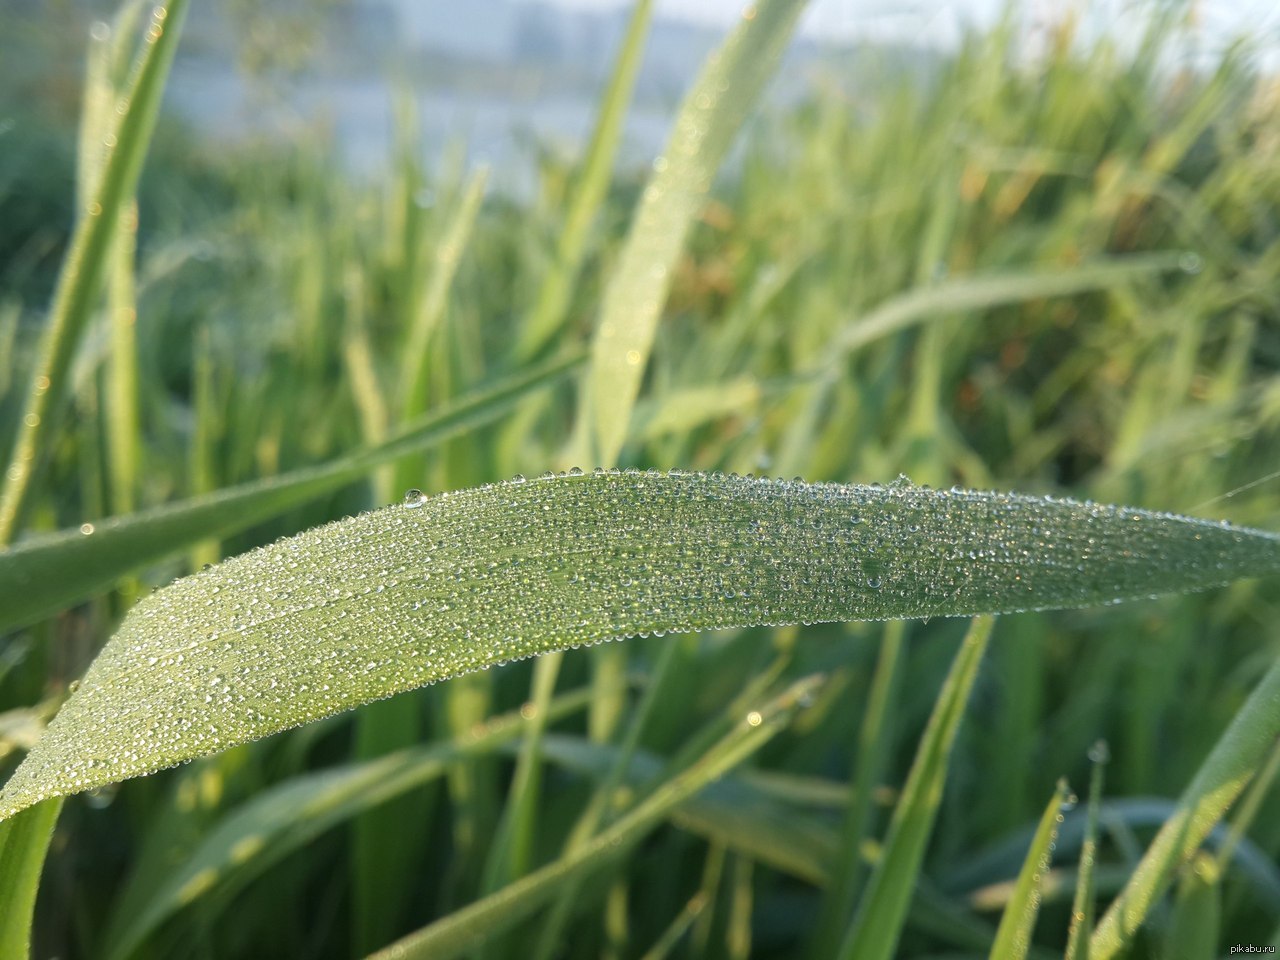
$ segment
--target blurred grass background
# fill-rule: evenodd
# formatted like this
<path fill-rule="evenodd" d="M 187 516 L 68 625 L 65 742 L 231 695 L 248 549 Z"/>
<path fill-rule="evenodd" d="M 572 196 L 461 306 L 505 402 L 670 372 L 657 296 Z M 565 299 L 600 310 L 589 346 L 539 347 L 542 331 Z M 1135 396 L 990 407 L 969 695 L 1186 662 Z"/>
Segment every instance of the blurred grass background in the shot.
<path fill-rule="evenodd" d="M 810 480 L 891 481 L 1067 494 L 1276 528 L 1280 487 L 1272 482 L 1211 502 L 1275 470 L 1280 411 L 1280 86 L 1242 42 L 1194 72 L 1172 63 L 1178 20 L 1157 17 L 1138 42 L 1081 37 L 1067 17 L 1032 58 L 1012 17 L 967 39 L 926 73 L 891 72 L 866 89 L 826 82 L 757 118 L 703 210 L 673 277 L 622 465 L 801 475 Z M 474 388 L 588 339 L 648 171 L 621 164 L 585 232 L 582 269 L 541 335 L 528 332 L 583 173 L 578 157 L 538 150 L 527 196 L 490 192 L 462 149 L 421 150 L 411 106 L 400 106 L 397 144 L 377 176 L 351 177 L 322 136 L 231 147 L 202 141 L 176 121 L 162 123 L 139 190 L 136 289 L 124 292 L 136 364 L 123 373 L 110 309 L 101 310 L 75 359 L 73 398 L 26 522 L 30 530 L 63 528 L 330 459 Z M 599 882 L 580 887 L 560 957 L 638 957 L 656 945 L 676 956 L 796 957 L 809 947 L 842 830 L 850 785 L 859 774 L 859 739 L 885 643 L 901 649 L 881 704 L 889 733 L 866 818 L 878 837 L 963 627 L 959 622 L 827 626 L 647 640 L 564 657 L 557 689 L 595 685 L 591 709 L 555 722 L 539 784 L 511 790 L 513 755 L 496 748 L 457 759 L 436 779 L 259 870 L 250 851 L 149 936 L 137 956 L 358 956 L 483 894 L 501 877 L 557 856 L 592 790 L 584 743 L 619 740 L 647 680 L 660 673 L 662 697 L 647 710 L 638 743 L 656 772 L 768 671 L 833 674 L 822 702 L 740 771 L 711 816 L 678 816 Z M 1072 613 L 1002 619 L 961 735 L 926 868 L 928 905 L 911 915 L 901 956 L 984 954 L 1033 829 L 1061 774 L 1083 787 L 1094 741 L 1111 743 L 1099 893 L 1114 894 L 1145 840 L 1280 647 L 1276 585 L 1249 582 L 1211 594 Z M 224 815 L 261 790 L 337 763 L 458 735 L 530 698 L 532 664 L 518 664 L 413 694 L 66 804 L 37 906 L 37 956 L 96 957 Z M 79 676 L 137 590 L 307 526 L 396 499 L 407 485 L 434 492 L 566 466 L 578 391 L 565 383 L 504 419 L 223 542 L 200 544 L 107 595 L 10 637 L 0 652 L 0 774 L 16 763 L 24 716 Z M 0 450 L 13 442 L 43 315 L 74 217 L 81 78 L 42 68 L 45 56 L 83 60 L 82 36 L 32 51 L 15 16 L 0 65 Z M 1264 796 L 1236 856 L 1212 885 L 1221 913 L 1207 954 L 1280 936 L 1280 802 Z M 1171 250 L 1182 256 L 1178 269 L 1140 272 L 1073 296 L 1053 296 L 1044 276 L 1108 258 Z M 1065 835 L 1035 944 L 1052 953 L 1065 945 L 1076 848 Z M 847 330 L 886 302 L 939 290 L 917 324 L 835 352 Z M 946 292 L 971 274 L 1022 280 L 1017 292 L 976 307 Z M 1162 956 L 1181 913 L 1172 900 L 1153 916 L 1138 955 Z M 810 844 L 781 855 L 765 842 L 781 821 L 801 827 Z M 545 916 L 488 955 L 528 956 Z M 533 815 L 504 822 L 507 800 Z"/>

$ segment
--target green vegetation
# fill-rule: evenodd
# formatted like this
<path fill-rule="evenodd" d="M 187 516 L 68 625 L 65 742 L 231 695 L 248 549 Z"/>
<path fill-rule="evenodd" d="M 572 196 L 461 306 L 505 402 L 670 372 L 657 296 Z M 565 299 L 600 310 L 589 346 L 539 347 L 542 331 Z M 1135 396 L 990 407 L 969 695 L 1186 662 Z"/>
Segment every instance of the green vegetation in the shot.
<path fill-rule="evenodd" d="M 1171 944 L 1196 957 L 1280 939 L 1280 670 L 1275 546 L 1274 529 L 1280 485 L 1268 482 L 1279 432 L 1280 99 L 1239 46 L 1199 75 L 1168 67 L 1176 25 L 1156 23 L 1131 55 L 1060 28 L 1034 63 L 1009 25 L 970 40 L 926 78 L 899 79 L 851 98 L 835 83 L 749 124 L 742 153 L 715 177 L 769 77 L 800 4 L 766 0 L 705 67 L 651 173 L 608 177 L 651 9 L 638 4 L 586 157 L 544 157 L 527 202 L 485 194 L 486 171 L 421 158 L 406 107 L 396 156 L 377 183 L 351 183 L 310 143 L 220 152 L 150 128 L 186 5 L 175 1 L 148 22 L 135 3 L 89 45 L 81 136 L 14 125 L 0 134 L 0 450 L 7 456 L 0 526 L 0 778 L 32 760 L 3 796 L 6 813 L 56 793 L 0 824 L 0 956 L 83 957 L 622 957 L 1161 956 Z M 385 604 L 430 574 L 440 659 L 419 660 L 433 625 L 385 617 Z M 830 621 L 1098 604 L 1231 582 L 1218 590 L 1114 606 L 958 620 Z M 765 482 L 686 471 L 799 475 L 810 481 L 1017 490 L 1032 497 Z M 402 497 L 407 487 L 468 493 L 401 503 L 202 571 L 203 565 Z M 487 669 L 466 670 L 583 641 L 692 629 Z M 355 649 L 376 668 L 321 691 L 323 657 L 348 668 Z M 168 752 L 120 743 L 132 721 L 161 726 Z M 496 481 L 573 467 L 586 475 L 484 487 Z M 185 767 L 117 784 L 122 777 L 192 757 Z M 576 575 L 598 605 L 559 588 Z M 257 684 L 284 684 L 274 713 Z M 284 630 L 273 607 L 297 601 Z"/>

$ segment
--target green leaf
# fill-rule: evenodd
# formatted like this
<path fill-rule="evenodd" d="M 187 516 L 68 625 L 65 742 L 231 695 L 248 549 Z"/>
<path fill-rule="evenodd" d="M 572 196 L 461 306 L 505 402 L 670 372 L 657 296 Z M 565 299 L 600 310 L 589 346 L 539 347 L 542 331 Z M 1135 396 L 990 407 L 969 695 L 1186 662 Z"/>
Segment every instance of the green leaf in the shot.
<path fill-rule="evenodd" d="M 912 897 L 919 882 L 924 853 L 941 800 L 952 749 L 994 622 L 992 617 L 975 618 L 955 658 L 929 720 L 899 802 L 895 808 L 881 856 L 840 950 L 841 960 L 887 960 L 894 955 Z"/>
<path fill-rule="evenodd" d="M 49 796 L 69 794 L 183 762 L 418 686 L 538 653 L 647 633 L 803 622 L 959 615 L 1096 604 L 1178 590 L 1195 590 L 1280 570 L 1280 539 L 1272 534 L 1139 510 L 1004 494 L 774 481 L 718 475 L 628 471 L 503 483 L 409 502 L 333 523 L 240 556 L 151 594 L 136 605 L 0 796 L 3 818 Z"/>
<path fill-rule="evenodd" d="M 593 342 L 591 363 L 580 431 L 585 430 L 588 446 L 580 451 L 581 458 L 613 465 L 624 442 L 663 306 L 687 235 L 727 151 L 786 46 L 804 3 L 799 0 L 762 0 L 746 12 L 742 22 L 719 49 L 710 56 L 681 106 L 668 144 L 642 196 L 613 276 L 604 294 L 599 323 Z"/>
<path fill-rule="evenodd" d="M 1179 271 L 1187 264 L 1186 253 L 1159 252 L 1130 255 L 1067 267 L 1042 267 L 956 277 L 928 286 L 914 288 L 887 300 L 859 318 L 835 338 L 824 352 L 824 370 L 835 373 L 846 356 L 876 339 L 923 322 L 931 317 L 992 308 L 1001 305 L 1043 298 L 1069 296 L 1106 288 L 1137 278 Z"/>
<path fill-rule="evenodd" d="M 77 222 L 58 280 L 33 380 L 0 497 L 0 545 L 10 543 L 21 518 L 21 512 L 33 478 L 49 443 L 59 401 L 66 396 L 72 361 L 98 296 L 122 210 L 131 202 L 155 124 L 167 75 L 177 46 L 187 0 L 172 0 L 154 7 L 142 49 L 126 92 L 117 105 L 118 118 L 104 146 L 106 155 L 93 197 Z"/>
<path fill-rule="evenodd" d="M 1041 887 L 1044 876 L 1051 865 L 1054 845 L 1063 816 L 1062 809 L 1069 796 L 1067 781 L 1061 780 L 1044 811 L 998 928 L 996 940 L 990 955 L 991 960 L 1026 960 L 1041 902 Z"/>
<path fill-rule="evenodd" d="M 12 819 L 0 824 L 0 956 L 8 958 L 24 958 L 29 956 L 31 923 L 42 867 L 62 803 L 61 799 L 53 799 L 33 807 Z"/>
<path fill-rule="evenodd" d="M 1104 914 L 1090 942 L 1090 960 L 1111 960 L 1126 948 L 1172 880 L 1177 869 L 1195 855 L 1199 847 L 1253 777 L 1263 767 L 1280 731 L 1280 661 L 1275 662 L 1233 719 L 1184 792 L 1173 814 L 1167 819 L 1133 873 L 1128 884 Z"/>
<path fill-rule="evenodd" d="M 582 355 L 574 354 L 534 368 L 469 395 L 409 425 L 386 442 L 321 465 L 239 485 L 137 513 L 26 540 L 0 553 L 0 594 L 7 600 L 0 611 L 0 630 L 26 625 L 106 588 L 125 575 L 206 538 L 227 536 L 353 481 L 408 452 L 425 449 L 508 412 L 530 393 L 556 381 L 581 362 Z"/>
<path fill-rule="evenodd" d="M 515 352 L 522 360 L 532 357 L 550 341 L 561 325 L 586 253 L 589 228 L 596 219 L 610 181 L 628 107 L 642 58 L 652 12 L 652 0 L 636 0 L 603 97 L 590 143 L 558 237 L 554 262 L 540 286 L 535 306 L 525 323 L 520 326 Z"/>
<path fill-rule="evenodd" d="M 1089 939 L 1092 935 L 1096 904 L 1097 841 L 1104 771 L 1109 758 L 1109 748 L 1104 740 L 1098 740 L 1089 752 L 1092 768 L 1089 797 L 1079 858 L 1079 866 L 1068 934 L 1068 943 L 1065 955 L 1067 960 L 1088 960 Z"/>

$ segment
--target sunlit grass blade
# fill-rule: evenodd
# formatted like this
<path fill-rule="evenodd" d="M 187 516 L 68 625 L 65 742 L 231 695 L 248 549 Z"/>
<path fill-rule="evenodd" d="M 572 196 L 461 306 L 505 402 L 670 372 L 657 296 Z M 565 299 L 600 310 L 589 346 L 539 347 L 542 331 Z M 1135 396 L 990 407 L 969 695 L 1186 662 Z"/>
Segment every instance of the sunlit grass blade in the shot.
<path fill-rule="evenodd" d="M 986 616 L 975 619 L 964 639 L 931 714 L 906 783 L 891 820 L 883 850 L 838 954 L 841 960 L 887 960 L 894 955 L 919 876 L 924 855 L 944 789 L 952 749 L 995 619 Z"/>
<path fill-rule="evenodd" d="M 1062 818 L 1062 808 L 1069 798 L 1069 787 L 1063 779 L 1058 785 L 1040 820 L 1036 833 L 1003 914 L 990 956 L 991 960 L 1025 960 L 1030 948 L 1041 901 L 1041 886 L 1044 876 L 1051 864 L 1054 845 Z"/>
<path fill-rule="evenodd" d="M 427 374 L 430 342 L 445 314 L 449 293 L 462 256 L 467 248 L 482 202 L 488 177 L 487 169 L 483 168 L 472 175 L 463 192 L 456 210 L 434 255 L 433 266 L 420 309 L 406 335 L 400 378 L 401 414 L 406 417 L 417 416 L 426 407 Z"/>
<path fill-rule="evenodd" d="M 1280 538 L 1268 533 L 1144 511 L 1006 494 L 776 481 L 718 475 L 629 471 L 515 481 L 406 502 L 327 525 L 226 561 L 153 594 L 136 605 L 0 796 L 0 815 L 7 816 L 47 796 L 75 792 L 168 766 L 420 686 L 516 658 L 638 634 L 801 622 L 962 615 L 1086 605 L 1203 588 L 1280 570 Z"/>
<path fill-rule="evenodd" d="M 1109 759 L 1109 749 L 1104 741 L 1099 740 L 1091 749 L 1089 755 L 1093 765 L 1092 769 L 1084 835 L 1081 846 L 1077 879 L 1065 956 L 1066 960 L 1089 960 L 1089 940 L 1092 935 L 1096 905 L 1095 897 L 1098 825 L 1105 767 Z"/>
<path fill-rule="evenodd" d="M 1168 818 L 1134 871 L 1124 891 L 1110 904 L 1090 942 L 1091 960 L 1110 960 L 1120 954 L 1131 942 L 1155 903 L 1164 895 L 1177 869 L 1193 856 L 1207 836 L 1265 762 L 1280 730 L 1280 660 L 1273 664 L 1231 722 L 1182 795 L 1174 813 Z"/>
<path fill-rule="evenodd" d="M 241 887 L 292 852 L 338 824 L 381 805 L 415 787 L 444 774 L 450 762 L 463 755 L 487 752 L 519 736 L 528 721 L 517 712 L 489 719 L 477 733 L 467 738 L 404 750 L 369 761 L 301 775 L 267 789 L 226 815 L 183 863 L 175 867 L 163 883 L 157 883 L 148 900 L 132 904 L 129 913 L 117 913 L 103 955 L 118 960 L 130 956 L 165 919 L 217 888 L 225 891 Z M 553 721 L 581 710 L 587 702 L 586 690 L 560 696 L 548 706 L 548 718 Z"/>
<path fill-rule="evenodd" d="M 892 333 L 923 322 L 931 317 L 992 308 L 1001 305 L 1043 298 L 1068 296 L 1115 286 L 1126 281 L 1180 271 L 1189 263 L 1185 253 L 1164 252 L 1132 255 L 1069 267 L 1044 267 L 949 279 L 930 286 L 915 288 L 889 299 L 857 319 L 834 338 L 824 356 L 824 368 L 835 370 L 845 357 L 868 343 Z"/>
<path fill-rule="evenodd" d="M 381 445 L 316 466 L 233 487 L 133 514 L 26 540 L 0 553 L 0 591 L 7 599 L 0 611 L 0 630 L 31 623 L 106 588 L 123 576 L 206 538 L 226 536 L 368 474 L 374 468 L 408 453 L 428 448 L 462 432 L 505 415 L 533 391 L 555 383 L 583 360 L 580 353 L 550 362 L 471 393 L 403 428 Z"/>
<path fill-rule="evenodd" d="M 747 758 L 785 728 L 805 700 L 821 682 L 817 677 L 800 681 L 742 721 L 691 767 L 659 786 L 650 797 L 572 855 L 566 856 L 373 955 L 378 960 L 446 960 L 480 944 L 520 921 L 556 894 L 564 883 L 586 875 L 623 854 L 639 841 L 672 809 Z"/>
<path fill-rule="evenodd" d="M 615 270 L 605 292 L 593 344 L 584 402 L 580 409 L 578 462 L 616 463 L 630 424 L 634 405 L 678 259 L 688 233 L 728 149 L 787 45 L 803 4 L 800 0 L 764 0 L 748 9 L 741 24 L 709 59 L 681 106 L 669 142 L 643 194 Z"/>
<path fill-rule="evenodd" d="M 590 227 L 596 219 L 610 181 L 628 107 L 641 61 L 652 10 L 652 0 L 639 0 L 634 5 L 606 90 L 600 102 L 600 110 L 588 149 L 557 240 L 554 263 L 539 287 L 537 301 L 527 321 L 521 325 L 516 346 L 516 358 L 527 359 L 535 355 L 555 334 L 562 323 L 585 256 Z"/>
<path fill-rule="evenodd" d="M 175 52 L 186 8 L 186 0 L 171 0 L 154 8 L 140 57 L 117 109 L 119 116 L 109 136 L 111 140 L 96 193 L 77 222 L 57 284 L 30 390 L 0 496 L 0 546 L 13 539 L 36 470 L 46 450 L 59 403 L 67 394 L 71 363 L 97 298 L 122 211 L 132 198 L 151 138 L 167 74 Z"/>
<path fill-rule="evenodd" d="M 0 957 L 25 958 L 29 956 L 32 918 L 43 865 L 62 803 L 59 797 L 30 808 L 11 820 L 0 823 Z"/>

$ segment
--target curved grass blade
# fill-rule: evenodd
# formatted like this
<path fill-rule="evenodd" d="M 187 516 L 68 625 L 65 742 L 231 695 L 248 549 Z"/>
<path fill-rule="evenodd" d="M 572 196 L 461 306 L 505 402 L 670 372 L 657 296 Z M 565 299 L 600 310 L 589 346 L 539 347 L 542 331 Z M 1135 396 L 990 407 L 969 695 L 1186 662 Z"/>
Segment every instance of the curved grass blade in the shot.
<path fill-rule="evenodd" d="M 489 719 L 478 734 L 458 740 L 390 753 L 374 760 L 302 775 L 270 788 L 228 814 L 180 866 L 145 900 L 133 903 L 127 913 L 120 913 L 103 955 L 118 960 L 130 956 L 163 921 L 216 886 L 238 889 L 278 861 L 338 824 L 382 804 L 446 772 L 450 763 L 462 755 L 487 752 L 519 736 L 529 721 L 518 712 Z M 554 721 L 586 707 L 590 692 L 580 691 L 555 699 L 548 707 L 547 718 Z"/>
<path fill-rule="evenodd" d="M 62 805 L 62 799 L 53 799 L 28 810 L 13 819 L 0 824 L 0 957 L 24 958 L 30 956 L 30 934 L 35 902 L 41 874 L 54 827 Z"/>
<path fill-rule="evenodd" d="M 775 481 L 708 474 L 615 472 L 585 475 L 503 483 L 411 501 L 325 526 L 244 554 L 158 591 L 136 605 L 0 796 L 0 818 L 49 796 L 69 794 L 166 767 L 422 685 L 538 653 L 640 634 L 803 622 L 957 615 L 1088 605 L 1196 589 L 1280 571 L 1280 536 L 1140 510 L 1003 494 Z"/>
<path fill-rule="evenodd" d="M 902 795 L 894 811 L 882 853 L 839 952 L 840 960 L 887 960 L 894 955 L 919 876 L 925 850 L 941 799 L 952 748 L 995 620 L 991 616 L 975 618 L 950 669 L 925 730 Z"/>
<path fill-rule="evenodd" d="M 553 897 L 564 884 L 586 875 L 615 858 L 623 855 L 671 810 L 741 762 L 782 731 L 821 682 L 821 677 L 801 680 L 743 720 L 691 767 L 659 786 L 651 796 L 573 854 L 560 859 L 374 954 L 372 960 L 446 960 L 480 944 L 511 926 Z"/>
<path fill-rule="evenodd" d="M 859 318 L 834 338 L 824 353 L 823 369 L 830 373 L 838 369 L 848 355 L 870 342 L 939 315 L 982 309 L 1043 298 L 1069 296 L 1108 288 L 1129 280 L 1184 270 L 1189 262 L 1185 253 L 1159 252 L 1119 256 L 1096 262 L 1067 267 L 1047 267 L 997 272 L 958 277 L 927 286 L 915 288 L 888 299 Z"/>
<path fill-rule="evenodd" d="M 97 298 L 122 210 L 132 198 L 156 121 L 164 85 L 176 48 L 186 10 L 186 0 L 171 0 L 154 8 L 143 46 L 125 95 L 117 105 L 118 120 L 108 138 L 106 157 L 96 191 L 76 226 L 58 280 L 32 383 L 0 496 L 0 546 L 12 540 L 35 472 L 44 453 L 58 404 L 68 387 L 71 362 Z"/>
<path fill-rule="evenodd" d="M 1005 908 L 989 960 L 1026 960 L 1041 902 L 1041 887 L 1044 876 L 1051 864 L 1054 845 L 1062 818 L 1062 807 L 1068 801 L 1069 791 L 1066 781 L 1061 780 L 1040 820 L 1037 830 L 1014 887 L 1013 893 Z"/>
<path fill-rule="evenodd" d="M 1090 942 L 1091 960 L 1110 960 L 1125 951 L 1150 911 L 1169 886 L 1178 867 L 1194 855 L 1202 843 L 1258 770 L 1262 768 L 1280 730 L 1280 660 L 1273 664 L 1211 751 L 1134 871 L 1123 892 L 1109 905 Z"/>
<path fill-rule="evenodd" d="M 624 443 L 659 319 L 685 239 L 729 147 L 786 46 L 803 5 L 803 0 L 762 0 L 745 13 L 742 22 L 718 50 L 710 56 L 681 106 L 668 144 L 644 192 L 614 274 L 604 294 L 599 323 L 594 337 L 579 439 L 589 445 L 590 457 L 580 448 L 581 459 L 613 465 Z"/>
<path fill-rule="evenodd" d="M 121 577 L 206 538 L 224 537 L 367 475 L 375 467 L 394 460 L 406 453 L 425 449 L 506 413 L 531 392 L 553 383 L 583 361 L 579 353 L 540 366 L 469 395 L 415 422 L 382 444 L 323 464 L 236 486 L 80 528 L 37 537 L 0 552 L 0 631 L 37 621 L 110 586 Z"/>

